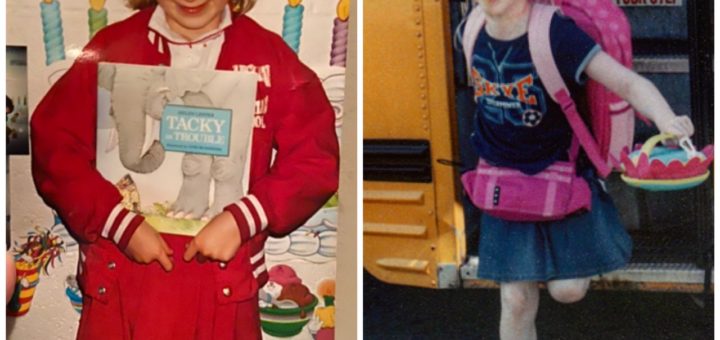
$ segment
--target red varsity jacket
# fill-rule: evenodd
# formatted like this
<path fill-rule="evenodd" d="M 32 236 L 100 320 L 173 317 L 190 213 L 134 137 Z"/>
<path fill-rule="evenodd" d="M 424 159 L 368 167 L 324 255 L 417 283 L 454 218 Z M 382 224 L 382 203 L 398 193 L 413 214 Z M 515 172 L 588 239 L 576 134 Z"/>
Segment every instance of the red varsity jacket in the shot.
<path fill-rule="evenodd" d="M 233 18 L 233 24 L 224 30 L 225 39 L 216 68 L 220 70 L 250 70 L 259 74 L 255 119 L 251 150 L 248 194 L 224 209 L 232 212 L 242 237 L 242 247 L 249 247 L 245 253 L 252 258 L 252 268 L 259 287 L 267 281 L 267 274 L 264 263 L 263 248 L 267 235 L 282 236 L 291 232 L 316 212 L 337 189 L 338 177 L 338 146 L 334 125 L 334 114 L 317 76 L 298 59 L 279 36 L 263 28 L 245 15 Z M 151 34 L 148 27 L 153 8 L 148 8 L 98 32 L 64 76 L 51 88 L 32 115 L 32 172 L 37 190 L 48 205 L 56 210 L 85 250 L 101 239 L 112 241 L 123 250 L 144 217 L 116 207 L 122 198 L 115 186 L 100 175 L 95 167 L 97 62 L 108 62 L 151 65 L 171 65 L 167 44 L 159 34 Z M 273 148 L 278 152 L 272 160 Z"/>

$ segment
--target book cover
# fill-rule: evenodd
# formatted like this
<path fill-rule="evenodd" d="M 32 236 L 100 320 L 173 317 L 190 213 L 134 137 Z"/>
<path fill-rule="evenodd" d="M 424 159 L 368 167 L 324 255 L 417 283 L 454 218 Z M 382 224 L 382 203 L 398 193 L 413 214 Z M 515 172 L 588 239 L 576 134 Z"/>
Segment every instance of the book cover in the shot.
<path fill-rule="evenodd" d="M 159 66 L 99 63 L 98 75 L 97 168 L 102 175 L 117 186 L 123 196 L 123 204 L 127 209 L 143 215 L 148 223 L 162 233 L 193 236 L 226 205 L 245 195 L 247 191 L 247 175 L 251 148 L 254 107 L 258 79 L 255 73 L 234 71 L 190 70 Z"/>

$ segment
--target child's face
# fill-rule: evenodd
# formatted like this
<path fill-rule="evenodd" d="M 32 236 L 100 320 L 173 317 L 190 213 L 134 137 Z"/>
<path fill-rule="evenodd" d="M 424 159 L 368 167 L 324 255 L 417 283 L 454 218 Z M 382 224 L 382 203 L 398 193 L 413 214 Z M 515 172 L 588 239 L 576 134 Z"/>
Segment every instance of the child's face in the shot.
<path fill-rule="evenodd" d="M 223 12 L 228 0 L 156 0 L 165 12 L 169 27 L 174 31 L 187 39 L 192 40 L 200 36 L 217 28 L 221 21 Z"/>

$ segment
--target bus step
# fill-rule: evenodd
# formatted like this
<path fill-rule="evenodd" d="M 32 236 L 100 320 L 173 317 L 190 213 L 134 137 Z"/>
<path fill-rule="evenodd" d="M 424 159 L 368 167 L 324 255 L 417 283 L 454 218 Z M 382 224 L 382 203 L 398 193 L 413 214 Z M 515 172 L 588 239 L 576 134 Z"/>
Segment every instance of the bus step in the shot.
<path fill-rule="evenodd" d="M 703 293 L 704 270 L 691 263 L 631 263 L 625 268 L 601 275 L 592 277 L 592 289 L 655 291 L 664 292 Z M 493 281 L 477 278 L 478 257 L 473 255 L 461 268 L 461 276 L 464 288 L 496 288 L 497 284 Z"/>

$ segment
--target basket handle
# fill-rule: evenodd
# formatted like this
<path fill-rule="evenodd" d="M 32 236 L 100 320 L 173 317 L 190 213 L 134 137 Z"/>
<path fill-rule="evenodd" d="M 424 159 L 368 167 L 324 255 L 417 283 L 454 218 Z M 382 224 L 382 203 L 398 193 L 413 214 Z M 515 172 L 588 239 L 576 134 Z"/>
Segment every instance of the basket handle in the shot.
<path fill-rule="evenodd" d="M 670 133 L 661 133 L 650 138 L 644 143 L 640 150 L 641 154 L 645 154 L 649 157 L 650 154 L 657 144 L 660 142 L 672 139 L 677 138 L 676 136 Z M 694 157 L 698 155 L 698 152 L 689 138 L 690 137 L 684 137 L 679 140 L 678 144 L 686 153 L 689 159 Z"/>

